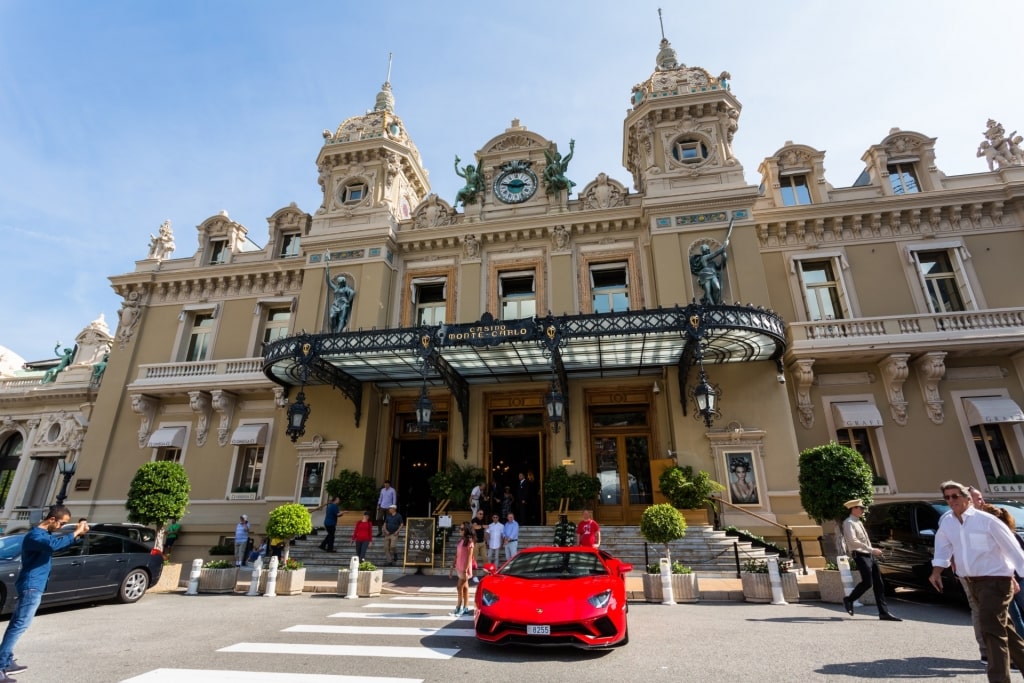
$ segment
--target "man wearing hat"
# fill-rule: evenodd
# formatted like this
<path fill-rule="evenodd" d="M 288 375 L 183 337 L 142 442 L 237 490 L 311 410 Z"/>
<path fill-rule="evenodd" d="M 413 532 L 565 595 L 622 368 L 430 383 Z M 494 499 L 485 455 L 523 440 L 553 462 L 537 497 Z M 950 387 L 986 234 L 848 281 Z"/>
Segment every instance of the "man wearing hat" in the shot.
<path fill-rule="evenodd" d="M 399 535 L 404 525 L 403 517 L 398 513 L 396 504 L 391 504 L 384 518 L 383 528 L 384 530 L 384 547 L 386 559 L 386 565 L 390 566 L 394 564 L 396 560 L 396 549 L 398 545 Z"/>
<path fill-rule="evenodd" d="M 236 527 L 234 541 L 234 547 L 235 567 L 241 567 L 245 562 L 250 529 L 248 518 L 246 514 L 242 514 Z"/>
<path fill-rule="evenodd" d="M 850 511 L 850 515 L 843 523 L 843 536 L 849 554 L 853 557 L 861 576 L 861 581 L 843 601 L 846 611 L 852 616 L 854 612 L 854 602 L 871 587 L 873 591 L 880 620 L 891 621 L 903 621 L 888 611 L 881 574 L 875 559 L 882 555 L 882 551 L 872 547 L 861 518 L 866 511 L 862 499 L 853 499 L 843 504 Z"/>

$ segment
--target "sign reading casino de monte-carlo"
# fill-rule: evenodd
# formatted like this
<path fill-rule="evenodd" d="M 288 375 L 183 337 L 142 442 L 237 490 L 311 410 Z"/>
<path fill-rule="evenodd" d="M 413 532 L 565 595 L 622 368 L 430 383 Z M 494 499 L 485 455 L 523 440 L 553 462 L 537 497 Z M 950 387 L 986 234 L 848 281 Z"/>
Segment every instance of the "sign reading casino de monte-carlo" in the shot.
<path fill-rule="evenodd" d="M 439 334 L 439 342 L 440 346 L 467 344 L 480 347 L 493 346 L 507 342 L 524 341 L 534 338 L 536 327 L 535 319 L 529 318 L 506 321 L 496 321 L 490 313 L 484 312 L 478 322 L 463 324 L 453 324 L 444 326 Z"/>

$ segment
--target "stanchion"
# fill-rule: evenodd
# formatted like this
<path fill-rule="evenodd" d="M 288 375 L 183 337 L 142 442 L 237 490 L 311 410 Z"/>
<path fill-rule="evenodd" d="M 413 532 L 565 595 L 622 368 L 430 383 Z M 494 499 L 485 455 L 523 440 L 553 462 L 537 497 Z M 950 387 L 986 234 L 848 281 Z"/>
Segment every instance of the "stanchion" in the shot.
<path fill-rule="evenodd" d="M 660 571 L 663 597 L 662 605 L 675 605 L 671 576 L 671 565 L 668 558 L 660 558 Z"/>
<path fill-rule="evenodd" d="M 254 561 L 249 590 L 246 594 L 248 596 L 259 596 L 259 584 L 263 571 L 263 558 L 259 557 Z"/>
<path fill-rule="evenodd" d="M 346 599 L 354 599 L 358 597 L 357 585 L 358 581 L 358 574 L 359 560 L 358 556 L 353 556 L 350 561 L 349 568 L 349 575 Z"/>
<path fill-rule="evenodd" d="M 844 555 L 837 556 L 836 564 L 840 572 L 843 589 L 843 597 L 848 596 L 853 590 L 856 584 L 853 577 L 849 557 Z M 858 602 L 857 606 L 861 606 Z"/>
<path fill-rule="evenodd" d="M 780 572 L 777 558 L 768 558 L 769 577 L 772 594 L 772 600 L 771 604 L 776 605 L 784 605 L 788 604 L 784 598 L 784 594 Z"/>
<path fill-rule="evenodd" d="M 197 595 L 199 580 L 203 564 L 203 560 L 198 558 L 193 561 L 190 572 L 189 585 L 185 594 L 188 595 Z"/>
<path fill-rule="evenodd" d="M 278 569 L 278 558 L 274 555 L 270 560 L 264 597 L 276 597 L 276 584 Z"/>

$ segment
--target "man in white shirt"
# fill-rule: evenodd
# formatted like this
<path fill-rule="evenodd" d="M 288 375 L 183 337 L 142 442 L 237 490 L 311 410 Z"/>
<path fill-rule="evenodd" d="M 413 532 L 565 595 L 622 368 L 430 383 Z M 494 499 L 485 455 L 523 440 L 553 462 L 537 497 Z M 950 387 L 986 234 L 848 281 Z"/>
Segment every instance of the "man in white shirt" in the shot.
<path fill-rule="evenodd" d="M 1010 681 L 1010 660 L 1019 668 L 1024 669 L 1024 640 L 1016 632 L 1006 611 L 1014 593 L 1014 572 L 1024 576 L 1024 552 L 1008 526 L 994 516 L 972 507 L 968 488 L 954 481 L 946 481 L 939 487 L 952 512 L 942 518 L 935 539 L 933 566 L 929 581 L 939 591 L 943 591 L 942 572 L 955 556 L 957 574 L 963 577 L 976 606 L 988 656 L 988 681 Z"/>
<path fill-rule="evenodd" d="M 500 554 L 503 544 L 504 525 L 500 521 L 499 515 L 495 514 L 492 517 L 492 522 L 486 529 L 485 534 L 488 545 L 488 561 L 496 566 L 500 565 Z"/>
<path fill-rule="evenodd" d="M 472 490 L 470 496 L 471 517 L 475 518 L 478 510 L 480 509 L 481 499 L 483 495 L 484 487 L 484 483 L 480 481 Z"/>

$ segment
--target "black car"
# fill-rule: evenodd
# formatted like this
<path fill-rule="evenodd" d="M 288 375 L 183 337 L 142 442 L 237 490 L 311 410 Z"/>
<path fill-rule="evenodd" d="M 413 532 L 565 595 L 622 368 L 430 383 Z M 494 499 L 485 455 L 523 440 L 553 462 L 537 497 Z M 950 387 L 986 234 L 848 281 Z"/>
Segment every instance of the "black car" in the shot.
<path fill-rule="evenodd" d="M 41 605 L 46 606 L 111 599 L 124 603 L 137 602 L 152 584 L 159 580 L 163 566 L 163 555 L 140 542 L 132 539 L 121 533 L 90 530 L 80 542 L 53 553 L 51 573 Z M 0 615 L 13 612 L 17 597 L 15 584 L 21 569 L 21 550 L 26 533 L 19 533 L 0 538 Z M 74 533 L 72 527 L 58 530 L 57 534 Z"/>
<path fill-rule="evenodd" d="M 882 503 L 871 506 L 862 520 L 874 546 L 882 550 L 883 554 L 878 563 L 887 588 L 897 586 L 933 590 L 928 580 L 931 573 L 935 538 L 940 518 L 951 509 L 944 500 Z M 1024 535 L 1024 503 L 1019 501 L 989 500 L 987 502 L 1007 510 L 1014 518 L 1018 537 Z M 962 587 L 949 568 L 943 572 L 944 595 L 966 600 Z"/>

